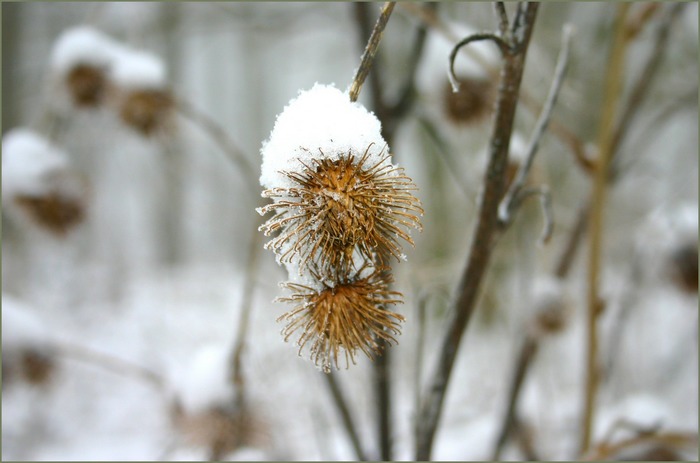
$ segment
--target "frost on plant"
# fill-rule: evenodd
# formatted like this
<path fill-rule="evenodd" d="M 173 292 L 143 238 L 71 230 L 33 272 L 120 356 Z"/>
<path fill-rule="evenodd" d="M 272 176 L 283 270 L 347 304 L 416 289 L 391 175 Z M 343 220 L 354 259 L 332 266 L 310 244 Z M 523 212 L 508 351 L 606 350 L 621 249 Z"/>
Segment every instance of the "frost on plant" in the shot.
<path fill-rule="evenodd" d="M 390 272 L 387 266 L 389 257 L 402 258 L 401 246 L 403 241 L 414 244 L 408 232 L 413 228 L 420 229 L 420 217 L 423 211 L 413 192 L 416 188 L 403 169 L 393 164 L 377 118 L 359 104 L 350 102 L 348 95 L 333 87 L 316 84 L 311 90 L 302 93 L 288 105 L 278 117 L 270 138 L 263 146 L 261 185 L 266 188 L 262 195 L 274 201 L 258 210 L 261 214 L 274 213 L 261 228 L 267 235 L 278 234 L 265 245 L 275 252 L 279 262 L 287 267 L 291 278 L 302 284 L 292 283 L 286 284 L 295 294 L 282 300 L 299 304 L 282 319 L 291 320 L 284 332 L 286 340 L 293 332 L 300 331 L 299 347 L 311 346 L 311 358 L 326 371 L 337 362 L 343 349 L 346 362 L 353 359 L 358 348 L 370 356 L 382 350 L 378 339 L 393 340 L 389 332 L 397 333 L 401 316 L 385 309 L 385 305 L 400 302 L 401 294 L 389 291 Z"/>

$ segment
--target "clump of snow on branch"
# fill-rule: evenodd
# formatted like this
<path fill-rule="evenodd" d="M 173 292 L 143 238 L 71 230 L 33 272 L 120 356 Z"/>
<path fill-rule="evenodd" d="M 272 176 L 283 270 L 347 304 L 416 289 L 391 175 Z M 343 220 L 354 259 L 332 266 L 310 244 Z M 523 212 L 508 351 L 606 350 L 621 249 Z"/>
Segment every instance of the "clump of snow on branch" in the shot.
<path fill-rule="evenodd" d="M 124 88 L 155 89 L 159 89 L 165 86 L 167 79 L 166 67 L 162 60 L 158 57 L 150 53 L 125 47 L 120 47 L 117 53 L 114 54 L 114 62 L 110 74 L 110 79 L 118 86 Z"/>
<path fill-rule="evenodd" d="M 93 28 L 86 26 L 80 26 L 66 31 L 56 41 L 52 51 L 51 60 L 51 68 L 60 74 L 68 72 L 75 66 L 83 64 L 98 67 L 108 67 L 112 61 L 120 46 L 108 36 Z"/>
<path fill-rule="evenodd" d="M 167 78 L 166 67 L 162 60 L 153 54 L 126 46 L 114 40 L 97 30 L 86 26 L 81 26 L 67 31 L 60 36 L 54 46 L 51 58 L 51 67 L 60 74 L 66 73 L 76 66 L 81 65 L 88 65 L 109 70 L 109 79 L 120 87 L 133 88 L 160 88 L 164 86 Z"/>
<path fill-rule="evenodd" d="M 278 116 L 271 135 L 262 148 L 262 171 L 260 179 L 261 185 L 266 188 L 290 188 L 296 186 L 280 171 L 300 171 L 303 167 L 302 163 L 312 166 L 312 159 L 327 159 L 336 160 L 351 153 L 359 158 L 369 149 L 370 156 L 366 165 L 375 165 L 388 153 L 388 147 L 381 135 L 381 124 L 374 114 L 370 112 L 360 104 L 351 102 L 347 93 L 339 90 L 333 86 L 316 83 L 309 91 L 301 91 L 297 98 L 293 99 Z"/>
<path fill-rule="evenodd" d="M 8 200 L 13 196 L 18 194 L 34 196 L 39 196 L 45 194 L 50 185 L 48 181 L 51 176 L 66 170 L 70 164 L 66 153 L 51 144 L 41 136 L 28 129 L 21 128 L 12 130 L 3 137 L 2 146 L 2 189 L 3 199 Z"/>

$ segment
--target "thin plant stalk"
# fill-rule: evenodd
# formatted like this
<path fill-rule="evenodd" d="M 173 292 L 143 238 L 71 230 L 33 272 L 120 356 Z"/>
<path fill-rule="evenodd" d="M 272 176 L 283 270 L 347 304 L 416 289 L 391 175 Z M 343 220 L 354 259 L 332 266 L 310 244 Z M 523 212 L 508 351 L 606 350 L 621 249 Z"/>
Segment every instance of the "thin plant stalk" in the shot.
<path fill-rule="evenodd" d="M 363 461 L 367 461 L 358 433 L 349 408 L 340 388 L 335 379 L 335 373 L 331 371 L 330 373 L 321 375 L 323 376 L 331 394 L 334 403 L 340 414 L 343 425 L 350 439 L 358 460 Z"/>
<path fill-rule="evenodd" d="M 489 148 L 489 161 L 485 177 L 485 183 L 476 226 L 466 266 L 459 283 L 457 298 L 454 304 L 454 317 L 450 322 L 441 347 L 438 363 L 427 394 L 418 415 L 416 442 L 416 460 L 430 460 L 435 435 L 440 418 L 451 374 L 462 338 L 474 310 L 480 287 L 491 257 L 498 233 L 498 205 L 503 194 L 510 139 L 512 132 L 525 59 L 539 4 L 529 3 L 517 5 L 523 14 L 513 37 L 518 37 L 518 42 L 511 53 L 505 55 L 502 70 L 493 131 Z"/>
<path fill-rule="evenodd" d="M 521 390 L 528 371 L 537 352 L 539 345 L 539 339 L 534 335 L 527 335 L 521 346 L 514 374 L 509 388 L 508 399 L 508 403 L 497 439 L 492 454 L 492 460 L 496 461 L 500 460 L 503 449 L 509 437 L 517 425 L 517 405 Z"/>
<path fill-rule="evenodd" d="M 382 8 L 380 15 L 375 25 L 364 52 L 361 59 L 361 62 L 349 90 L 350 101 L 354 102 L 358 99 L 361 88 L 371 68 L 383 34 L 384 29 L 390 17 L 396 2 L 385 2 Z"/>
<path fill-rule="evenodd" d="M 654 47 L 644 67 L 632 88 L 628 101 L 618 120 L 612 144 L 611 159 L 612 166 L 608 181 L 612 183 L 616 182 L 621 174 L 621 169 L 617 164 L 621 146 L 632 124 L 638 113 L 638 109 L 646 98 L 648 94 L 652 83 L 658 72 L 663 54 L 667 47 L 669 34 L 672 24 L 685 4 L 680 3 L 672 5 L 668 14 L 661 17 L 659 27 L 656 34 Z M 581 204 L 574 227 L 571 230 L 553 273 L 560 278 L 566 278 L 571 268 L 579 247 L 587 231 L 591 204 L 590 196 Z M 636 34 L 625 33 L 628 40 L 636 36 Z M 673 104 L 674 110 L 681 106 Z M 684 98 L 677 101 L 688 101 Z M 658 127 L 658 125 L 653 125 L 649 127 Z M 642 133 L 649 133 L 649 131 L 642 131 Z M 694 96 L 691 91 L 689 95 Z"/>
<path fill-rule="evenodd" d="M 261 220 L 254 220 L 254 227 L 250 242 L 242 296 L 240 306 L 240 316 L 234 342 L 229 359 L 230 363 L 230 379 L 235 391 L 234 404 L 235 410 L 242 412 L 246 403 L 246 391 L 245 376 L 243 372 L 242 361 L 247 342 L 250 314 L 252 310 L 254 293 L 260 260 L 260 255 L 263 248 L 261 234 L 257 232 Z"/>
<path fill-rule="evenodd" d="M 606 74 L 603 104 L 598 135 L 598 158 L 596 162 L 596 174 L 594 180 L 590 219 L 590 230 L 589 263 L 587 275 L 588 286 L 587 297 L 587 342 L 585 370 L 586 378 L 584 393 L 584 405 L 581 429 L 581 449 L 583 453 L 590 447 L 592 435 L 599 374 L 597 321 L 603 305 L 600 295 L 601 267 L 602 257 L 604 212 L 607 195 L 609 168 L 614 140 L 614 124 L 623 81 L 625 52 L 628 41 L 625 36 L 625 20 L 629 7 L 629 3 L 620 3 L 618 7 L 614 28 L 614 40 L 608 63 L 608 69 Z"/>
<path fill-rule="evenodd" d="M 165 389 L 165 384 L 163 378 L 157 373 L 147 368 L 109 354 L 97 351 L 87 347 L 63 341 L 58 341 L 50 344 L 51 351 L 60 357 L 85 362 L 120 375 L 129 376 L 143 380 L 153 385 L 159 389 Z"/>
<path fill-rule="evenodd" d="M 226 131 L 222 128 L 220 124 L 210 117 L 182 99 L 177 100 L 176 108 L 183 116 L 195 124 L 207 133 L 214 142 L 218 145 L 222 152 L 226 154 L 232 165 L 238 168 L 248 186 L 245 190 L 251 192 L 255 192 L 259 191 L 259 185 L 257 181 L 258 175 L 250 160 L 245 156 L 242 150 L 237 147 Z"/>

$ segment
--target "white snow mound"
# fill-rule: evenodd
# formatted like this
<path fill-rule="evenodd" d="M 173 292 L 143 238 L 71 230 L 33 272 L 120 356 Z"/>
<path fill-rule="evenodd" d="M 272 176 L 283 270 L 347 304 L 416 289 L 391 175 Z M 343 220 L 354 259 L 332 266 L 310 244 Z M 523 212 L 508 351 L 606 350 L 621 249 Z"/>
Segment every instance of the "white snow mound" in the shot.
<path fill-rule="evenodd" d="M 381 135 L 381 124 L 374 114 L 370 112 L 360 104 L 351 102 L 347 92 L 342 92 L 333 86 L 316 83 L 310 90 L 300 92 L 297 98 L 291 100 L 277 118 L 269 139 L 264 143 L 261 150 L 262 160 L 260 183 L 265 188 L 288 188 L 296 186 L 280 171 L 303 171 L 303 163 L 309 166 L 313 165 L 312 159 L 328 159 L 335 160 L 351 152 L 357 157 L 362 156 L 368 148 L 370 155 L 366 165 L 371 166 L 379 162 L 388 152 L 388 147 Z"/>
<path fill-rule="evenodd" d="M 107 67 L 113 59 L 119 45 L 109 37 L 95 29 L 87 26 L 80 26 L 66 31 L 55 41 L 51 56 L 51 68 L 60 74 L 66 73 L 76 66 L 81 64 L 99 67 Z"/>
<path fill-rule="evenodd" d="M 42 137 L 29 129 L 20 128 L 11 130 L 2 139 L 2 190 L 3 198 L 11 199 L 12 195 L 21 194 L 35 196 L 39 196 L 45 193 L 48 186 L 47 179 L 56 172 L 62 171 L 68 168 L 69 163 L 68 156 L 61 150 L 52 145 Z"/>

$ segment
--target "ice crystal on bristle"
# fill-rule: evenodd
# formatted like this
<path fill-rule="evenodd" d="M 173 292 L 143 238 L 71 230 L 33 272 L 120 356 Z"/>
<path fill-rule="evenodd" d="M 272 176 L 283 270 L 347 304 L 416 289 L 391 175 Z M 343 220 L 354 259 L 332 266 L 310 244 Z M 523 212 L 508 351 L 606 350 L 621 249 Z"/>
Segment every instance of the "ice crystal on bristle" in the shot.
<path fill-rule="evenodd" d="M 399 238 L 413 245 L 412 239 L 407 232 L 409 228 L 420 228 L 419 216 L 423 211 L 418 200 L 411 192 L 416 189 L 411 179 L 404 174 L 403 169 L 387 163 L 388 155 L 373 164 L 368 163 L 369 146 L 358 160 L 351 152 L 337 160 L 312 158 L 309 164 L 304 163 L 301 172 L 283 172 L 286 177 L 293 182 L 294 187 L 265 190 L 264 196 L 272 198 L 276 201 L 260 209 L 261 215 L 271 211 L 276 214 L 261 227 L 267 236 L 279 230 L 280 235 L 265 245 L 280 255 L 281 262 L 289 262 L 293 259 L 301 259 L 300 270 L 311 260 L 324 268 L 347 269 L 353 267 L 353 254 L 356 249 L 364 259 L 383 263 L 386 256 L 392 255 L 398 259 L 402 256 Z"/>
<path fill-rule="evenodd" d="M 327 286 L 320 290 L 293 283 L 285 283 L 285 287 L 294 293 L 290 296 L 277 299 L 281 302 L 290 302 L 297 305 L 277 320 L 289 322 L 282 331 L 286 342 L 297 332 L 301 333 L 297 341 L 300 356 L 308 344 L 310 359 L 325 372 L 329 372 L 332 366 L 340 369 L 340 363 L 344 359 L 346 367 L 355 363 L 355 357 L 358 349 L 372 359 L 382 351 L 382 340 L 388 343 L 397 343 L 394 335 L 400 335 L 400 323 L 404 321 L 404 317 L 384 307 L 402 302 L 400 293 L 387 289 L 392 277 L 388 273 L 376 269 L 367 276 L 361 276 L 365 267 L 350 278 L 341 278 L 333 287 Z"/>

